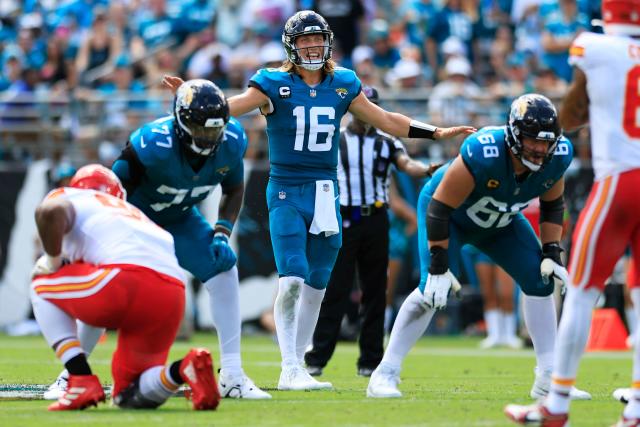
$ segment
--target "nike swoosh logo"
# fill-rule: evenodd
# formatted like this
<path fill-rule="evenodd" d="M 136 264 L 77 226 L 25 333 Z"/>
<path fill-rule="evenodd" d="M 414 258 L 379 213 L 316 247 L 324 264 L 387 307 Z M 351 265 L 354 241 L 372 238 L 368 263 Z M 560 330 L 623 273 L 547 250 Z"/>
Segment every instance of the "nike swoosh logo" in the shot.
<path fill-rule="evenodd" d="M 142 135 L 141 138 L 141 143 L 140 141 L 141 148 L 145 148 L 147 145 L 144 141 L 144 139 Z"/>
<path fill-rule="evenodd" d="M 470 158 L 471 157 L 472 157 L 473 154 L 469 146 L 465 147 L 467 148 L 467 152 Z"/>

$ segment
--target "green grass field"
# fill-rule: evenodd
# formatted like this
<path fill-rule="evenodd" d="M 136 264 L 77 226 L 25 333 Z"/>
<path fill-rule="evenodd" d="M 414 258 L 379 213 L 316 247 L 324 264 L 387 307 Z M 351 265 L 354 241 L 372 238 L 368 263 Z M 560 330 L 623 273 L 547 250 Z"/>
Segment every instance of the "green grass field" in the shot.
<path fill-rule="evenodd" d="M 273 396 L 273 400 L 260 402 L 224 400 L 216 412 L 194 412 L 184 398 L 173 398 L 157 411 L 123 411 L 106 404 L 82 412 L 52 413 L 46 411 L 47 401 L 0 399 L 0 426 L 134 426 L 294 426 L 509 426 L 501 410 L 507 402 L 529 403 L 528 393 L 533 379 L 534 356 L 532 351 L 493 350 L 483 351 L 477 349 L 478 340 L 467 338 L 424 338 L 411 352 L 403 368 L 401 389 L 405 395 L 400 399 L 367 399 L 365 395 L 367 379 L 355 376 L 357 346 L 341 342 L 335 355 L 322 378 L 333 383 L 335 391 L 295 392 L 274 392 L 279 373 L 279 355 L 277 347 L 269 337 L 250 337 L 243 339 L 244 367 L 259 386 L 269 389 Z M 610 397 L 612 389 L 629 384 L 631 364 L 631 353 L 601 353 L 588 355 L 581 364 L 578 386 L 593 393 L 594 401 L 573 403 L 571 416 L 572 426 L 609 426 L 616 421 L 623 407 Z M 0 334 L 0 384 L 47 384 L 55 378 L 61 368 L 41 337 L 12 338 Z M 110 357 L 115 341 L 114 335 L 109 335 L 107 342 L 98 346 L 90 361 L 103 383 L 110 383 Z M 178 359 L 192 346 L 204 346 L 214 350 L 214 359 L 217 360 L 217 342 L 213 334 L 197 334 L 189 343 L 177 342 L 172 349 L 171 358 Z"/>

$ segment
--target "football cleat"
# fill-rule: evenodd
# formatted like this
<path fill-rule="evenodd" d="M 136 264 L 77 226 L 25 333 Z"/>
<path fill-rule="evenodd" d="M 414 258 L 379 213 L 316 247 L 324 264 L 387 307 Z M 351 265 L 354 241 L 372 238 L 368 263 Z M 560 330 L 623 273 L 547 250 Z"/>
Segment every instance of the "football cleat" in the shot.
<path fill-rule="evenodd" d="M 105 402 L 105 394 L 97 376 L 93 375 L 70 375 L 68 381 L 67 389 L 62 397 L 48 407 L 50 411 L 75 410 L 81 410 L 91 406 L 97 406 L 98 402 Z"/>
<path fill-rule="evenodd" d="M 495 337 L 491 336 L 488 336 L 481 341 L 480 342 L 479 347 L 482 349 L 489 349 L 497 347 L 501 345 L 501 343 L 499 339 Z"/>
<path fill-rule="evenodd" d="M 219 382 L 220 394 L 225 398 L 250 399 L 271 399 L 272 396 L 255 385 L 251 379 L 243 373 L 235 377 L 225 375 L 224 370 L 219 370 Z"/>
<path fill-rule="evenodd" d="M 62 397 L 67 389 L 69 374 L 66 369 L 61 372 L 57 378 L 48 388 L 43 395 L 43 400 L 57 400 Z"/>
<path fill-rule="evenodd" d="M 612 394 L 613 398 L 626 405 L 627 404 L 629 403 L 631 397 L 632 389 L 630 388 L 617 388 Z"/>
<path fill-rule="evenodd" d="M 399 369 L 394 369 L 385 365 L 380 364 L 374 371 L 371 376 L 367 389 L 367 397 L 374 398 L 398 398 L 402 396 L 402 394 L 398 389 L 398 385 L 400 381 L 399 375 L 400 371 Z"/>
<path fill-rule="evenodd" d="M 519 424 L 543 427 L 569 427 L 568 414 L 552 414 L 543 406 L 539 404 L 529 405 L 525 406 L 521 405 L 510 404 L 505 407 L 504 410 L 505 415 L 511 420 Z"/>
<path fill-rule="evenodd" d="M 551 371 L 545 371 L 539 372 L 538 368 L 536 368 L 536 377 L 533 385 L 530 391 L 530 398 L 538 400 L 547 396 L 550 390 L 551 382 Z M 591 394 L 585 391 L 572 387 L 569 393 L 570 400 L 591 400 L 592 398 Z"/>
<path fill-rule="evenodd" d="M 311 376 L 304 367 L 297 365 L 293 365 L 291 366 L 284 366 L 282 369 L 277 388 L 282 391 L 287 390 L 314 390 L 331 389 L 333 385 L 329 382 L 322 382 L 318 381 Z"/>
<path fill-rule="evenodd" d="M 220 394 L 213 371 L 213 363 L 209 351 L 203 348 L 196 348 L 190 350 L 181 362 L 179 371 L 181 376 L 189 385 L 191 389 L 190 396 L 194 410 L 212 410 L 216 409 L 220 401 Z"/>
<path fill-rule="evenodd" d="M 612 425 L 612 427 L 640 427 L 640 418 L 634 418 L 630 419 L 623 416 L 621 418 L 616 424 Z"/>

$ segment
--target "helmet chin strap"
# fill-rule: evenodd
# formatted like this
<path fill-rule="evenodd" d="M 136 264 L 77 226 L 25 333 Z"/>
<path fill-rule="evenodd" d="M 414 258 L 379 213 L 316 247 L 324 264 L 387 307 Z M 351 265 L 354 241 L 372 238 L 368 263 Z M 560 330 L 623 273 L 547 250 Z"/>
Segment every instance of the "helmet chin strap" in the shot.
<path fill-rule="evenodd" d="M 324 62 L 316 63 L 311 63 L 303 62 L 299 65 L 304 69 L 312 71 L 321 69 L 324 65 Z"/>
<path fill-rule="evenodd" d="M 523 156 L 525 155 L 521 155 L 520 160 L 523 164 L 525 166 L 533 172 L 537 172 L 541 169 L 542 165 L 536 164 L 528 160 Z"/>
<path fill-rule="evenodd" d="M 198 147 L 192 138 L 189 147 L 193 153 L 203 156 L 209 156 L 212 152 L 214 148 L 215 147 L 205 148 L 205 149 Z"/>

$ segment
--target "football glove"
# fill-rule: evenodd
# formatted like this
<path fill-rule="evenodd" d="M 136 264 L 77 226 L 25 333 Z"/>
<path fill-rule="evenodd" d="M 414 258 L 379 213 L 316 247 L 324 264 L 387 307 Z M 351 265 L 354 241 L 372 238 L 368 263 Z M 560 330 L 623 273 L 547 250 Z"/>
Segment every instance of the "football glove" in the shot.
<path fill-rule="evenodd" d="M 443 274 L 433 274 L 429 273 L 423 295 L 424 302 L 429 306 L 435 309 L 442 309 L 446 307 L 449 294 L 452 289 L 457 296 L 461 288 L 461 286 L 456 277 L 448 270 Z"/>
<path fill-rule="evenodd" d="M 563 295 L 569 280 L 569 275 L 567 270 L 564 266 L 561 256 L 563 250 L 557 242 L 553 242 L 551 243 L 545 243 L 542 248 L 542 259 L 540 268 L 543 284 L 548 285 L 552 279 L 555 286 L 560 286 Z"/>
<path fill-rule="evenodd" d="M 214 235 L 214 238 L 211 246 L 214 260 L 214 267 L 217 273 L 218 273 L 230 270 L 236 263 L 237 259 L 235 254 L 229 244 L 229 240 L 226 234 L 219 232 Z"/>
<path fill-rule="evenodd" d="M 32 271 L 32 277 L 51 274 L 57 271 L 61 267 L 63 263 L 63 259 L 61 255 L 55 256 L 51 256 L 47 254 L 44 254 L 37 260 Z"/>

